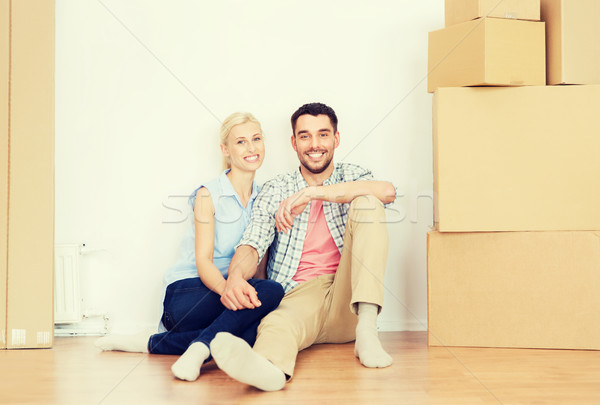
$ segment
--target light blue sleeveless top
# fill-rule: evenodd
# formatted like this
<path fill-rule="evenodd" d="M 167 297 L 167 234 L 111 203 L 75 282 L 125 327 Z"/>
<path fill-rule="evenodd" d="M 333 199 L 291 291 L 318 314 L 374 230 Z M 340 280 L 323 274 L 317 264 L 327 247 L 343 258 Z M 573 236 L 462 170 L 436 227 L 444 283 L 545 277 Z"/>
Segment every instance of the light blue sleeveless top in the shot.
<path fill-rule="evenodd" d="M 189 198 L 189 205 L 191 206 L 190 223 L 181 244 L 179 257 L 175 265 L 168 269 L 164 277 L 165 286 L 182 279 L 198 277 L 195 256 L 195 231 L 193 210 L 197 192 L 200 188 L 205 187 L 210 192 L 215 212 L 215 236 L 213 262 L 223 275 L 227 275 L 229 265 L 235 251 L 235 247 L 240 240 L 249 222 L 253 204 L 259 190 L 258 186 L 253 182 L 251 196 L 246 207 L 243 206 L 229 179 L 226 175 L 229 169 L 223 172 L 219 177 L 198 187 Z"/>

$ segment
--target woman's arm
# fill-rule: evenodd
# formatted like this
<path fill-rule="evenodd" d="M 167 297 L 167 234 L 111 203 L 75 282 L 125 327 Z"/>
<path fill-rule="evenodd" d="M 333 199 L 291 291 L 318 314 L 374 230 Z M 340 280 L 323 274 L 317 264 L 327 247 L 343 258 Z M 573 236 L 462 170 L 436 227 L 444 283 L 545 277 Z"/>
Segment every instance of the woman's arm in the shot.
<path fill-rule="evenodd" d="M 194 209 L 195 237 L 195 257 L 198 274 L 204 285 L 217 294 L 221 295 L 225 287 L 226 282 L 220 271 L 213 263 L 214 241 L 215 237 L 214 230 L 215 223 L 214 212 L 214 208 L 209 191 L 204 186 L 197 191 Z"/>

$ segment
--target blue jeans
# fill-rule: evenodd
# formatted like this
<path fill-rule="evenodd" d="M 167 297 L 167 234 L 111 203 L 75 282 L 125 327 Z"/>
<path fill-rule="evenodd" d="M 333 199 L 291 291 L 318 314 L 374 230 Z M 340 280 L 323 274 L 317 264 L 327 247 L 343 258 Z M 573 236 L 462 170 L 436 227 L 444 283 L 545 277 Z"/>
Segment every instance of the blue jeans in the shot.
<path fill-rule="evenodd" d="M 220 301 L 220 296 L 205 286 L 199 278 L 188 278 L 171 283 L 166 290 L 162 320 L 167 332 L 152 335 L 149 339 L 148 348 L 150 353 L 159 354 L 182 355 L 192 343 L 201 342 L 208 346 L 218 332 L 228 332 L 245 340 L 252 346 L 256 338 L 257 328 L 262 318 L 278 306 L 284 294 L 283 287 L 278 283 L 271 280 L 253 279 L 247 280 L 256 290 L 262 305 L 254 309 L 248 309 L 232 311 L 225 308 Z"/>

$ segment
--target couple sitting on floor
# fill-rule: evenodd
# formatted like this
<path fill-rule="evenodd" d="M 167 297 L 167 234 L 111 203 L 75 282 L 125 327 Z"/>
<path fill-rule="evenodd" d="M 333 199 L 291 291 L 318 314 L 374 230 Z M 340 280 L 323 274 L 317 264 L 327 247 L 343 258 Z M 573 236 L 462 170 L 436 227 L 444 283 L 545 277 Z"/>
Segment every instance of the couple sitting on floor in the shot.
<path fill-rule="evenodd" d="M 393 361 L 380 345 L 375 321 L 382 305 L 388 238 L 383 204 L 394 202 L 395 192 L 392 183 L 373 180 L 370 171 L 353 164 L 333 162 L 334 151 L 339 145 L 338 121 L 334 110 L 320 102 L 301 106 L 291 117 L 292 131 L 291 142 L 300 162 L 299 169 L 276 177 L 259 188 L 254 181 L 255 172 L 263 162 L 265 151 L 260 123 L 249 113 L 234 113 L 223 122 L 220 135 L 221 149 L 228 167 L 219 177 L 200 186 L 190 198 L 195 220 L 183 240 L 179 261 L 165 274 L 166 290 L 159 333 L 143 333 L 131 336 L 111 335 L 99 339 L 96 344 L 101 349 L 181 355 L 171 368 L 177 378 L 194 382 L 199 376 L 201 365 L 212 356 L 219 368 L 235 379 L 265 391 L 280 390 L 292 376 L 298 352 L 314 344 L 355 342 L 355 354 L 365 367 L 388 367 Z M 252 278 L 265 262 L 267 279 Z"/>

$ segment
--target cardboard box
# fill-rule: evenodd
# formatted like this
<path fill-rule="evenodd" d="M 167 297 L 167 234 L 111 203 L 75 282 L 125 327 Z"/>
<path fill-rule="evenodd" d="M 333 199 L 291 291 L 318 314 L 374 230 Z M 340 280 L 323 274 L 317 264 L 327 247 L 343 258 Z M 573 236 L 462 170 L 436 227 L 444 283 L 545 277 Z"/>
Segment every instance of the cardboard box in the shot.
<path fill-rule="evenodd" d="M 600 2 L 596 0 L 542 0 L 542 19 L 546 22 L 547 32 L 547 74 L 548 84 L 600 84 Z"/>
<path fill-rule="evenodd" d="M 570 230 L 600 230 L 600 158 L 600 86 L 536 86 L 509 88 L 441 88 L 434 94 L 433 123 L 434 220 L 437 230 L 445 232 Z"/>
<path fill-rule="evenodd" d="M 3 62 L 0 65 L 0 174 L 0 178 L 2 182 L 0 189 L 0 349 L 6 348 L 6 314 L 7 272 L 7 235 L 8 187 L 4 180 L 8 178 L 8 141 L 9 93 L 9 63 L 9 27 L 10 23 L 9 0 L 1 0 L 0 5 L 0 58 Z"/>
<path fill-rule="evenodd" d="M 40 348 L 51 347 L 53 340 L 53 318 L 54 180 L 54 2 L 50 0 L 0 0 L 0 15 L 2 26 L 0 51 L 4 56 L 0 73 L 5 79 L 0 88 L 0 111 L 2 128 L 0 132 L 0 173 L 2 180 L 0 199 L 0 236 L 0 260 L 2 333 L 3 348 Z"/>
<path fill-rule="evenodd" d="M 510 19 L 514 19 L 540 21 L 540 0 L 445 0 L 445 25 L 448 26 L 482 17 L 492 17 Z"/>
<path fill-rule="evenodd" d="M 484 18 L 455 25 L 429 33 L 428 82 L 428 92 L 432 92 L 439 87 L 466 86 L 507 86 L 546 85 L 545 48 L 545 27 L 543 22 L 536 22 L 490 18 Z"/>
<path fill-rule="evenodd" d="M 455 346 L 571 349 L 600 349 L 600 232 L 510 232 L 488 233 L 449 233 L 429 232 L 428 237 L 428 336 L 430 346 Z"/>

